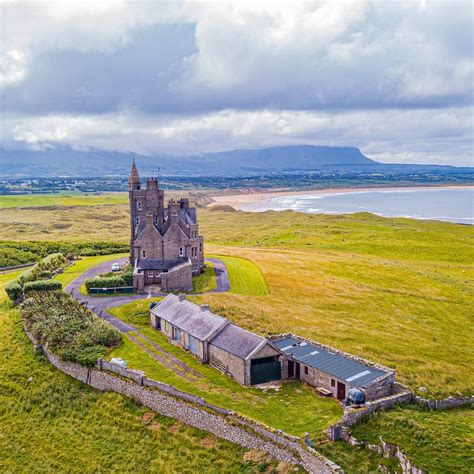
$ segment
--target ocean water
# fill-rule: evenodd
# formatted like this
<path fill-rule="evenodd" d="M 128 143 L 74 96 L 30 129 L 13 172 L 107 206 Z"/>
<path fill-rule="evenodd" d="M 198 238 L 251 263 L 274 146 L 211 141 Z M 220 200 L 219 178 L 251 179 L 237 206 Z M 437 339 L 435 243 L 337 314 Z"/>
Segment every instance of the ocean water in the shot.
<path fill-rule="evenodd" d="M 468 188 L 405 189 L 395 190 L 375 190 L 355 192 L 350 191 L 333 194 L 323 194 L 316 191 L 303 195 L 284 196 L 272 197 L 267 200 L 246 205 L 241 208 L 248 211 L 259 212 L 267 210 L 291 210 L 313 214 L 321 213 L 334 214 L 362 212 L 368 212 L 387 217 L 405 217 L 419 219 L 426 219 L 468 224 L 474 224 L 474 187 Z"/>

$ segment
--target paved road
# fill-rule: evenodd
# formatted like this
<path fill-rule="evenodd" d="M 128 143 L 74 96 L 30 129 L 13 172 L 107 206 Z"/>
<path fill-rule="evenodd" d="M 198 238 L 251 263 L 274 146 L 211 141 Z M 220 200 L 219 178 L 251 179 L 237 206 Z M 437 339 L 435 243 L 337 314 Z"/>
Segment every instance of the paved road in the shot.
<path fill-rule="evenodd" d="M 123 333 L 132 332 L 139 332 L 135 327 L 110 314 L 107 310 L 109 308 L 122 305 L 132 301 L 166 295 L 167 293 L 155 292 L 131 295 L 109 296 L 98 296 L 84 295 L 80 293 L 80 287 L 87 278 L 92 278 L 103 273 L 110 271 L 111 265 L 116 262 L 122 265 L 126 264 L 128 258 L 123 258 L 112 261 L 108 261 L 97 265 L 87 270 L 80 275 L 66 286 L 65 291 L 70 294 L 78 301 L 87 305 L 92 311 L 111 324 Z M 207 259 L 214 263 L 216 274 L 216 287 L 212 292 L 220 292 L 229 291 L 230 285 L 227 270 L 224 264 L 220 259 Z"/>
<path fill-rule="evenodd" d="M 222 292 L 229 291 L 230 287 L 230 283 L 228 274 L 227 269 L 223 261 L 219 259 L 213 258 L 209 258 L 205 260 L 212 262 L 214 264 L 216 276 L 216 287 L 214 292 Z"/>

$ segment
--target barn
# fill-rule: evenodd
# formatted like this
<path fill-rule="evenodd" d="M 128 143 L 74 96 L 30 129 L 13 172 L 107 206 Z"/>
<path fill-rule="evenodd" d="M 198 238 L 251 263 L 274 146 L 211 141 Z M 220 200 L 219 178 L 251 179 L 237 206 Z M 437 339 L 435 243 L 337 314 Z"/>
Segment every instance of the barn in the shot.
<path fill-rule="evenodd" d="M 271 344 L 267 339 L 237 326 L 233 324 L 226 319 L 211 312 L 207 305 L 199 306 L 187 300 L 185 295 L 178 295 L 170 294 L 150 310 L 150 320 L 151 326 L 166 335 L 171 342 L 179 345 L 193 354 L 203 363 L 208 363 L 219 370 L 246 386 L 264 383 L 281 379 L 281 360 L 284 356 L 282 352 Z"/>
<path fill-rule="evenodd" d="M 391 395 L 393 388 L 395 374 L 393 370 L 369 362 L 352 355 L 309 341 L 291 335 L 271 340 L 272 344 L 279 349 L 286 355 L 283 372 L 287 378 L 300 380 L 316 388 L 322 393 L 331 395 L 341 401 L 345 400 L 348 392 L 353 387 L 363 392 L 368 401 Z"/>

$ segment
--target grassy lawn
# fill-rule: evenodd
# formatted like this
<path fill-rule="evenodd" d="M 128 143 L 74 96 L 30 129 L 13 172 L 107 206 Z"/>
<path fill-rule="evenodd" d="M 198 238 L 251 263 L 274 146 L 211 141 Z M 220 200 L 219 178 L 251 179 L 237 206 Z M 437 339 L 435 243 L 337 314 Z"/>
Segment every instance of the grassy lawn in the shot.
<path fill-rule="evenodd" d="M 223 261 L 227 268 L 230 284 L 230 292 L 235 294 L 255 296 L 269 295 L 269 288 L 261 271 L 255 263 L 245 258 L 218 255 L 213 256 Z"/>
<path fill-rule="evenodd" d="M 213 262 L 207 261 L 205 263 L 206 267 L 204 273 L 200 275 L 193 277 L 193 292 L 196 293 L 206 292 L 214 290 L 216 287 L 216 276 Z"/>
<path fill-rule="evenodd" d="M 34 354 L 30 342 L 23 332 L 18 311 L 5 301 L 4 285 L 17 276 L 18 272 L 0 273 L 0 422 L 1 472 L 80 472 L 89 473 L 101 471 L 114 472 L 167 472 L 171 473 L 194 472 L 258 472 L 268 467 L 273 470 L 277 463 L 269 461 L 265 458 L 252 462 L 245 449 L 219 439 L 207 433 L 184 425 L 171 419 L 160 416 L 124 397 L 114 393 L 102 393 L 74 380 L 57 370 L 42 356 Z"/>
<path fill-rule="evenodd" d="M 85 271 L 94 266 L 107 261 L 112 261 L 124 257 L 125 257 L 129 254 L 116 254 L 99 256 L 83 257 L 79 260 L 75 261 L 73 265 L 69 266 L 62 274 L 56 276 L 55 279 L 61 282 L 63 286 L 63 289 L 67 287 L 67 285 Z M 81 294 L 82 292 L 82 286 L 81 288 Z M 83 293 L 87 295 L 87 292 Z"/>
<path fill-rule="evenodd" d="M 271 390 L 267 392 L 254 388 L 246 388 L 208 365 L 201 364 L 192 355 L 169 343 L 165 336 L 149 327 L 149 300 L 132 302 L 110 310 L 111 313 L 138 328 L 147 337 L 200 373 L 203 377 L 190 380 L 186 380 L 153 358 L 142 349 L 125 338 L 123 346 L 114 350 L 109 357 L 121 357 L 128 361 L 131 367 L 145 371 L 148 377 L 170 384 L 184 391 L 200 396 L 209 402 L 225 408 L 233 410 L 275 428 L 281 429 L 296 436 L 301 436 L 306 432 L 316 434 L 339 419 L 342 414 L 342 408 L 332 399 L 326 399 L 316 395 L 307 385 L 297 382 L 284 383 L 280 391 Z"/>
<path fill-rule="evenodd" d="M 434 473 L 454 472 L 459 473 L 471 473 L 474 465 L 474 411 L 469 408 L 461 408 L 442 411 L 429 411 L 416 406 L 403 406 L 387 412 L 381 412 L 357 424 L 352 430 L 355 438 L 372 443 L 378 443 L 380 434 L 388 442 L 399 446 L 417 467 L 427 472 Z"/>

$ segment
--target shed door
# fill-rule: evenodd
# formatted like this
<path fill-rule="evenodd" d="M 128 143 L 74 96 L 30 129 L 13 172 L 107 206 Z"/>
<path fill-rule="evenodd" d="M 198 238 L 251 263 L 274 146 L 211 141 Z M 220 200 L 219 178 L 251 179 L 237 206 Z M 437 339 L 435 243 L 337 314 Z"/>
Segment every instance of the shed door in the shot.
<path fill-rule="evenodd" d="M 344 400 L 346 395 L 346 388 L 345 384 L 338 381 L 337 384 L 337 399 L 340 400 Z"/>
<path fill-rule="evenodd" d="M 189 334 L 188 346 L 188 350 L 194 354 L 197 354 L 198 352 L 198 342 L 196 338 L 190 335 Z"/>
<path fill-rule="evenodd" d="M 254 385 L 282 379 L 281 378 L 281 364 L 276 357 L 270 357 L 258 359 L 251 360 L 250 373 L 250 384 Z"/>

